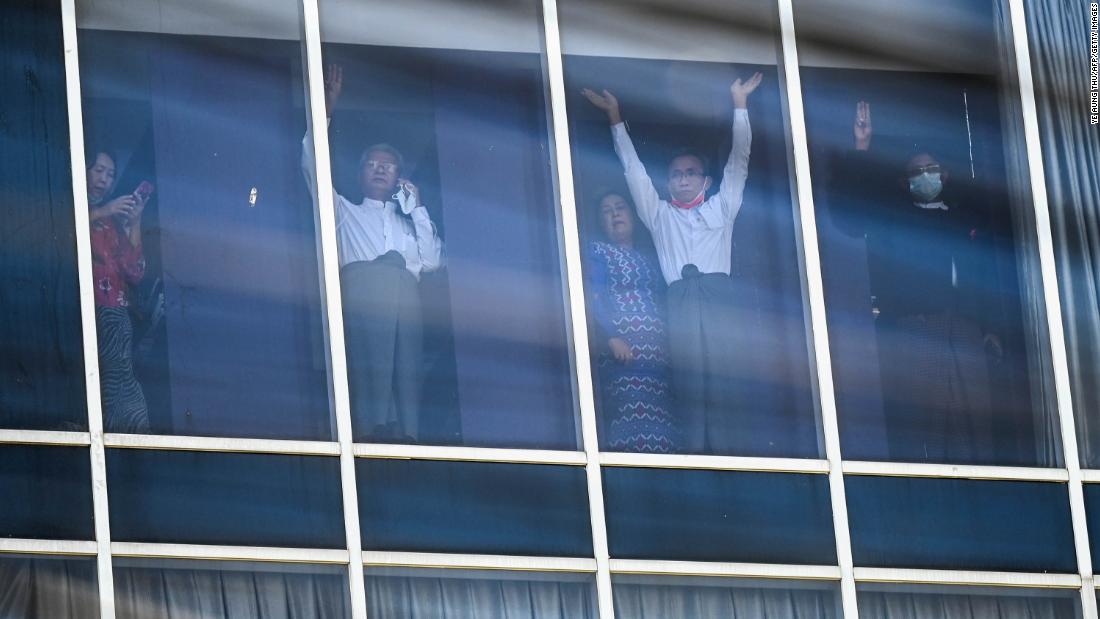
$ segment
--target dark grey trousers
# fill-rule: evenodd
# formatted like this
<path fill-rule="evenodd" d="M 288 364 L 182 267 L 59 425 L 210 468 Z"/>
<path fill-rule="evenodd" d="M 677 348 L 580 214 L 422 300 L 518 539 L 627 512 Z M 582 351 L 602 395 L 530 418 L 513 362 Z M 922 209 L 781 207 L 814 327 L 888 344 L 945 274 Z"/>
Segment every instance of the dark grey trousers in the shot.
<path fill-rule="evenodd" d="M 356 440 L 413 441 L 417 440 L 423 364 L 421 303 L 417 280 L 405 267 L 405 260 L 395 252 L 389 252 L 373 261 L 349 263 L 340 272 L 353 429 Z"/>
<path fill-rule="evenodd" d="M 672 283 L 668 290 L 668 321 L 669 355 L 673 393 L 678 415 L 683 425 L 683 453 L 742 454 L 741 443 L 752 438 L 738 431 L 736 394 L 739 375 L 738 364 L 743 355 L 739 354 L 734 285 L 729 276 L 722 274 L 699 274 L 692 264 L 684 268 L 684 278 Z"/>

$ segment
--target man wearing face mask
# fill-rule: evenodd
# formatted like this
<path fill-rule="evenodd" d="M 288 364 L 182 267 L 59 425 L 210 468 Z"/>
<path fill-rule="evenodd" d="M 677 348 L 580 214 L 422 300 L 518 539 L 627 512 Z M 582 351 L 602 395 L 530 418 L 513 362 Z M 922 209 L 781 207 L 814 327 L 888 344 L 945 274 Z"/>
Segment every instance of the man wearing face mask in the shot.
<path fill-rule="evenodd" d="M 423 369 L 423 324 L 418 283 L 421 273 L 434 271 L 442 267 L 442 244 L 426 208 L 420 204 L 418 188 L 403 177 L 404 163 L 401 153 L 387 143 L 366 147 L 359 161 L 359 179 L 364 198 L 358 205 L 333 191 L 343 307 L 349 385 L 355 440 L 413 443 L 419 439 L 419 411 Z M 326 104 L 330 115 L 342 91 L 342 67 L 330 66 L 325 82 Z M 308 131 L 303 141 L 302 167 L 311 191 L 315 157 L 312 136 Z"/>
<path fill-rule="evenodd" d="M 853 127 L 856 148 L 834 163 L 831 199 L 835 201 L 833 220 L 843 231 L 865 237 L 871 293 L 877 313 L 875 320 L 888 444 L 910 457 L 916 455 L 928 462 L 981 463 L 993 459 L 990 360 L 1004 355 L 991 321 L 996 305 L 994 249 L 983 226 L 958 193 L 949 194 L 950 172 L 929 152 L 916 151 L 905 163 L 904 176 L 899 178 L 870 153 L 873 134 L 870 104 L 858 102 Z"/>
<path fill-rule="evenodd" d="M 731 150 L 716 194 L 706 196 L 714 180 L 708 173 L 705 157 L 689 150 L 672 158 L 668 166 L 668 200 L 662 199 L 640 160 L 621 117 L 618 101 L 607 89 L 599 93 L 586 89 L 582 93 L 592 104 L 607 114 L 614 142 L 638 216 L 652 234 L 662 274 L 669 286 L 667 294 L 667 320 L 673 395 L 683 427 L 682 450 L 688 453 L 753 454 L 752 433 L 744 431 L 734 407 L 736 369 L 742 351 L 738 350 L 734 309 L 736 291 L 730 278 L 733 224 L 741 208 L 752 140 L 746 101 L 763 80 L 758 72 L 746 80 L 737 79 L 729 89 L 734 106 Z"/>

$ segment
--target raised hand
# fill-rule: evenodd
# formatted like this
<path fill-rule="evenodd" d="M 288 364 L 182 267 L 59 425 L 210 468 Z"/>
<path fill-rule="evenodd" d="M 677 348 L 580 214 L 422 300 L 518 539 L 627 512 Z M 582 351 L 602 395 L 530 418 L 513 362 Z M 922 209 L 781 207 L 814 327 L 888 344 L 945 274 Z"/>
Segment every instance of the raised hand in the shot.
<path fill-rule="evenodd" d="M 600 94 L 590 89 L 584 88 L 582 93 L 593 105 L 607 114 L 610 124 L 614 125 L 622 122 L 618 101 L 612 93 L 605 89 Z"/>
<path fill-rule="evenodd" d="M 342 92 L 342 85 L 343 75 L 342 66 L 338 64 L 332 64 L 328 67 L 324 82 L 325 99 L 327 114 L 330 116 Z"/>
<path fill-rule="evenodd" d="M 748 97 L 755 91 L 762 81 L 762 73 L 758 72 L 746 80 L 737 79 L 730 87 L 730 92 L 736 109 L 746 109 Z"/>
<path fill-rule="evenodd" d="M 870 104 L 865 101 L 861 101 L 857 103 L 855 117 L 853 123 L 853 132 L 855 140 L 855 148 L 858 150 L 869 150 L 873 132 Z"/>

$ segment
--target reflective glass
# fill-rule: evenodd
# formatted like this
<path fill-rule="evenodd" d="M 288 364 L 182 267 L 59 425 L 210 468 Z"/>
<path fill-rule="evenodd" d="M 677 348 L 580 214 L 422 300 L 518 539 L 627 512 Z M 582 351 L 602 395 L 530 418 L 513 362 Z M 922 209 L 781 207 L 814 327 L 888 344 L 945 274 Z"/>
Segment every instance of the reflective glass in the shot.
<path fill-rule="evenodd" d="M 585 257 L 585 277 L 595 384 L 598 390 L 602 448 L 612 451 L 816 457 L 822 450 L 811 385 L 798 212 L 794 193 L 775 3 L 752 0 L 622 1 L 561 0 L 560 9 L 577 208 Z"/>
<path fill-rule="evenodd" d="M 354 432 L 357 441 L 576 449 L 577 442 L 552 157 L 541 50 L 540 3 L 535 0 L 419 0 L 402 2 L 321 0 L 320 5 L 324 50 L 341 285 Z M 304 162 L 312 158 L 311 137 L 306 137 Z"/>
<path fill-rule="evenodd" d="M 334 435 L 329 408 L 313 207 L 299 170 L 300 137 L 306 125 L 298 1 L 195 3 L 187 0 L 118 3 L 77 0 L 77 5 L 96 311 L 105 429 L 114 432 L 331 440 Z"/>
<path fill-rule="evenodd" d="M 873 0 L 797 0 L 794 4 L 833 366 L 844 457 L 853 459 L 949 463 L 1058 466 L 1062 457 L 1053 391 L 1032 200 L 1007 0 L 937 0 L 919 3 Z"/>
<path fill-rule="evenodd" d="M 1008 619 L 1080 619 L 1081 614 L 1077 591 L 1037 590 L 1010 588 L 884 584 L 860 584 L 858 594 L 859 615 L 861 619 L 984 619 L 988 617 L 1000 617 Z"/>
<path fill-rule="evenodd" d="M 99 605 L 95 559 L 40 555 L 30 556 L 11 555 L 0 558 L 0 615 L 8 619 L 34 619 L 38 618 L 63 619 L 95 619 L 99 617 Z"/>
<path fill-rule="evenodd" d="M 120 619 L 222 619 L 345 619 L 351 616 L 345 567 L 302 564 L 166 560 L 116 558 L 113 563 L 116 613 Z"/>
<path fill-rule="evenodd" d="M 1046 482 L 986 481 L 954 479 L 847 476 L 845 483 L 854 562 L 856 566 L 912 568 L 1077 573 L 1067 489 L 1064 484 Z"/>
<path fill-rule="evenodd" d="M 1087 522 L 1090 535 L 1090 549 L 1092 556 L 1092 562 L 1094 566 L 1100 566 L 1100 539 L 1098 539 L 1100 532 L 1100 486 L 1093 484 L 1084 484 L 1084 496 Z"/>
<path fill-rule="evenodd" d="M 94 539 L 92 495 L 89 452 L 87 448 L 2 445 L 0 449 L 0 524 L 0 537 L 56 539 Z"/>
<path fill-rule="evenodd" d="M 598 615 L 592 575 L 560 573 L 422 569 L 377 567 L 366 570 L 366 593 L 369 617 L 383 619 L 413 619 L 504 617 L 520 619 L 596 619 Z"/>
<path fill-rule="evenodd" d="M 775 619 L 833 619 L 842 616 L 835 585 L 830 583 L 796 582 L 758 579 L 620 575 L 613 578 L 615 611 L 617 619 L 647 619 L 651 617 L 706 619 L 721 619 L 745 617 Z"/>
<path fill-rule="evenodd" d="M 115 449 L 106 451 L 112 537 L 115 541 L 321 548 L 344 548 L 345 542 L 338 458 L 332 457 Z"/>
<path fill-rule="evenodd" d="M 603 476 L 610 555 L 615 558 L 831 565 L 836 563 L 831 507 L 827 476 L 820 475 L 615 467 L 604 467 Z"/>
<path fill-rule="evenodd" d="M 491 463 L 382 459 L 364 459 L 357 462 L 356 474 L 363 547 L 367 550 L 380 550 L 523 555 L 592 556 L 592 539 L 585 472 L 582 467 Z"/>
<path fill-rule="evenodd" d="M 0 90 L 0 205 L 0 334 L 0 429 L 83 430 L 87 428 L 86 398 L 76 264 L 76 257 L 60 4 L 35 0 L 11 0 L 0 6 Z"/>
<path fill-rule="evenodd" d="M 1095 51 L 1089 49 L 1090 37 L 1084 2 L 1034 2 L 1025 4 L 1047 193 L 1057 269 L 1081 464 L 1089 468 L 1100 468 L 1100 387 L 1096 379 L 1100 371 L 1100 247 L 1100 163 L 1100 89 L 1095 77 Z M 1096 36 L 1097 5 L 1092 3 L 1092 36 Z"/>

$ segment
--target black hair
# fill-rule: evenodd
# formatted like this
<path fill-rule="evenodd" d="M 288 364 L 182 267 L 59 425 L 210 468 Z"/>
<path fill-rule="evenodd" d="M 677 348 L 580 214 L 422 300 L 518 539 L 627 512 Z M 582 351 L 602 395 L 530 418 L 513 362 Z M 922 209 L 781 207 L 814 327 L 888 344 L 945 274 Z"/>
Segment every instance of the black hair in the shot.
<path fill-rule="evenodd" d="M 696 149 L 686 147 L 678 149 L 672 153 L 668 160 L 669 166 L 676 159 L 682 157 L 691 157 L 695 158 L 701 163 L 704 176 L 711 176 L 710 165 L 709 159 L 698 150 Z"/>
<path fill-rule="evenodd" d="M 95 144 L 88 146 L 85 152 L 85 166 L 86 170 L 90 170 L 94 165 L 99 154 L 106 154 L 112 161 L 116 168 L 116 177 L 119 173 L 118 166 L 118 157 L 115 151 L 107 147 Z"/>

